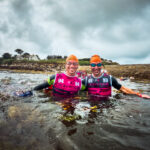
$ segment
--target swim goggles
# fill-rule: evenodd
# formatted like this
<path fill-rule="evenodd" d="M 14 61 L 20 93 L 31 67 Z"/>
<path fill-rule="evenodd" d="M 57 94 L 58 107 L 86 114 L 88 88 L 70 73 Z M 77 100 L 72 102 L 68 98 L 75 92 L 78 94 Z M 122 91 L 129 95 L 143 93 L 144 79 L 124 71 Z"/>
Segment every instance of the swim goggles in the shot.
<path fill-rule="evenodd" d="M 91 63 L 91 65 L 90 63 L 91 67 L 97 67 L 95 66 L 100 67 L 102 66 L 102 63 L 94 64 L 96 63 Z"/>

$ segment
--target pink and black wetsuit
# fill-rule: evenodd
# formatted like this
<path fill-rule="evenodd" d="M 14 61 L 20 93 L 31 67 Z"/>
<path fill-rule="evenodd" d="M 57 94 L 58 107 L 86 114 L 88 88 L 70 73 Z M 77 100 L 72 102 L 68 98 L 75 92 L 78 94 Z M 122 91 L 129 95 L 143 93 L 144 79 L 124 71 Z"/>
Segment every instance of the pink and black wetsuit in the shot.
<path fill-rule="evenodd" d="M 60 74 L 56 74 L 55 83 L 54 81 L 53 90 L 53 95 L 56 96 L 64 96 L 66 97 L 70 96 L 68 97 L 72 96 L 71 97 L 77 94 L 78 92 L 81 88 L 81 79 L 77 78 L 79 77 L 73 76 L 74 77 L 70 76 L 65 75 L 67 74 L 61 73 Z"/>
<path fill-rule="evenodd" d="M 111 76 L 105 73 L 104 73 L 98 78 L 93 77 L 93 75 L 88 76 L 86 80 L 86 87 L 90 96 L 94 96 L 104 98 L 109 98 L 107 97 L 111 96 L 112 89 L 111 91 L 112 83 Z"/>

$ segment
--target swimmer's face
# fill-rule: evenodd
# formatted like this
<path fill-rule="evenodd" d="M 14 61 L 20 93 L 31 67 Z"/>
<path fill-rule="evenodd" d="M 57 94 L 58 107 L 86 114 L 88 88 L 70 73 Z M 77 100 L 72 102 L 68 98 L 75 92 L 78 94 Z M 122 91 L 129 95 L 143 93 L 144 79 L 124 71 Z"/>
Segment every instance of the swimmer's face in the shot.
<path fill-rule="evenodd" d="M 95 77 L 99 77 L 101 74 L 102 64 L 98 62 L 99 63 L 96 62 L 94 62 L 90 64 L 91 69 L 92 73 Z"/>
<path fill-rule="evenodd" d="M 78 68 L 78 62 L 77 62 L 73 60 L 70 60 L 66 62 L 66 74 L 70 76 L 75 76 L 76 72 Z"/>

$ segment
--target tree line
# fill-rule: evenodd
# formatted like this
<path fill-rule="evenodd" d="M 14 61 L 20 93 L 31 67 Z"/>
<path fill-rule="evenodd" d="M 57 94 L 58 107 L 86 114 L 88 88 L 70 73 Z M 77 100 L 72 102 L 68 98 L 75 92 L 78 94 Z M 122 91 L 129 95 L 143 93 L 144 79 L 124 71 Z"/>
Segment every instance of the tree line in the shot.
<path fill-rule="evenodd" d="M 5 53 L 1 56 L 3 57 L 0 57 L 0 63 L 4 61 L 10 60 L 13 61 L 17 60 L 17 57 L 19 56 L 24 59 L 21 60 L 24 60 L 29 61 L 29 57 L 33 55 L 28 54 L 30 53 L 25 52 L 21 49 L 16 49 L 15 52 L 19 55 L 15 55 L 13 57 L 13 55 L 9 53 Z M 40 61 L 52 61 L 57 62 L 62 60 L 63 62 L 67 57 L 68 56 L 53 55 L 48 55 L 46 58 L 46 59 Z M 83 59 L 79 59 L 80 64 L 85 65 L 89 65 L 90 58 L 81 58 Z M 111 61 L 113 60 L 109 60 L 101 58 L 103 62 L 103 64 L 109 65 L 110 64 L 119 64 L 116 62 Z M 38 62 L 40 59 L 38 55 L 34 55 L 36 56 L 39 58 Z"/>
<path fill-rule="evenodd" d="M 16 49 L 15 51 L 16 53 L 24 58 L 26 58 L 30 56 L 30 54 L 26 52 L 25 52 L 21 49 Z M 17 55 L 13 55 L 7 52 L 3 54 L 2 57 L 4 59 L 14 59 L 18 56 Z"/>
<path fill-rule="evenodd" d="M 4 59 L 17 59 L 15 58 L 19 55 L 20 56 L 25 59 L 29 58 L 31 55 L 29 53 L 25 52 L 21 49 L 18 49 L 14 50 L 18 55 L 13 55 L 7 52 L 3 54 L 1 58 Z M 53 55 L 48 55 L 46 58 L 47 60 L 52 59 L 66 59 L 67 57 L 67 56 Z M 39 58 L 40 58 L 37 54 L 36 56 Z"/>

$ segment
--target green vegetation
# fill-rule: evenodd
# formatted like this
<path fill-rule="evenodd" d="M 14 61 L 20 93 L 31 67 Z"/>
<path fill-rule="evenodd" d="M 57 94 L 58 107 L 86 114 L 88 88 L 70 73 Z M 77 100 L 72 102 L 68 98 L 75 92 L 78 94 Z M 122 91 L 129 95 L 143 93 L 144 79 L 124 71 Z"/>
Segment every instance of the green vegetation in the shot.
<path fill-rule="evenodd" d="M 38 64 L 44 63 L 42 64 L 47 63 L 55 63 L 64 64 L 65 63 L 65 59 L 56 59 L 42 60 L 37 61 L 33 60 L 29 60 L 25 59 L 21 60 L 10 59 L 6 59 L 0 58 L 0 64 L 5 64 L 20 63 L 40 63 Z"/>
<path fill-rule="evenodd" d="M 118 65 L 118 63 L 116 62 L 110 62 L 112 63 L 104 61 L 103 60 L 103 65 Z"/>
<path fill-rule="evenodd" d="M 64 64 L 65 63 L 65 59 L 47 59 L 49 60 L 46 59 L 37 61 L 33 60 L 29 60 L 25 59 L 21 60 L 12 59 L 8 59 L 0 58 L 0 64 L 7 64 L 11 65 L 13 63 L 37 63 L 41 64 L 44 63 L 42 64 L 46 63 L 50 63 L 51 65 L 51 63 Z M 88 60 L 84 60 L 80 59 L 79 61 L 79 65 L 83 66 L 87 66 L 90 65 L 89 61 Z M 103 64 L 106 65 L 116 65 L 119 63 L 114 62 L 110 63 L 105 61 L 103 61 Z"/>
<path fill-rule="evenodd" d="M 65 63 L 65 59 L 51 59 L 45 60 L 46 59 L 37 61 L 35 62 L 39 63 L 55 63 L 64 64 Z"/>
<path fill-rule="evenodd" d="M 64 64 L 67 57 L 68 56 L 63 56 L 65 57 L 58 55 L 48 55 L 46 59 L 41 60 L 38 55 L 31 55 L 28 53 L 27 53 L 20 49 L 16 49 L 15 52 L 19 55 L 14 55 L 14 56 L 11 54 L 7 53 L 7 52 L 2 55 L 2 57 L 0 57 L 0 64 L 6 64 L 11 65 L 13 63 L 37 63 L 41 64 L 48 63 L 53 64 L 51 63 L 60 64 Z M 79 59 L 79 64 L 82 66 L 88 66 L 90 63 L 90 58 L 82 58 L 84 59 Z M 113 62 L 111 60 L 103 59 L 102 57 L 103 64 L 106 65 L 116 65 L 119 63 Z"/>
<path fill-rule="evenodd" d="M 15 60 L 13 59 L 6 59 L 0 58 L 0 64 L 7 64 L 12 65 L 10 64 L 14 63 Z"/>
<path fill-rule="evenodd" d="M 79 60 L 79 64 L 82 66 L 86 66 L 90 65 L 90 62 L 85 60 Z"/>

